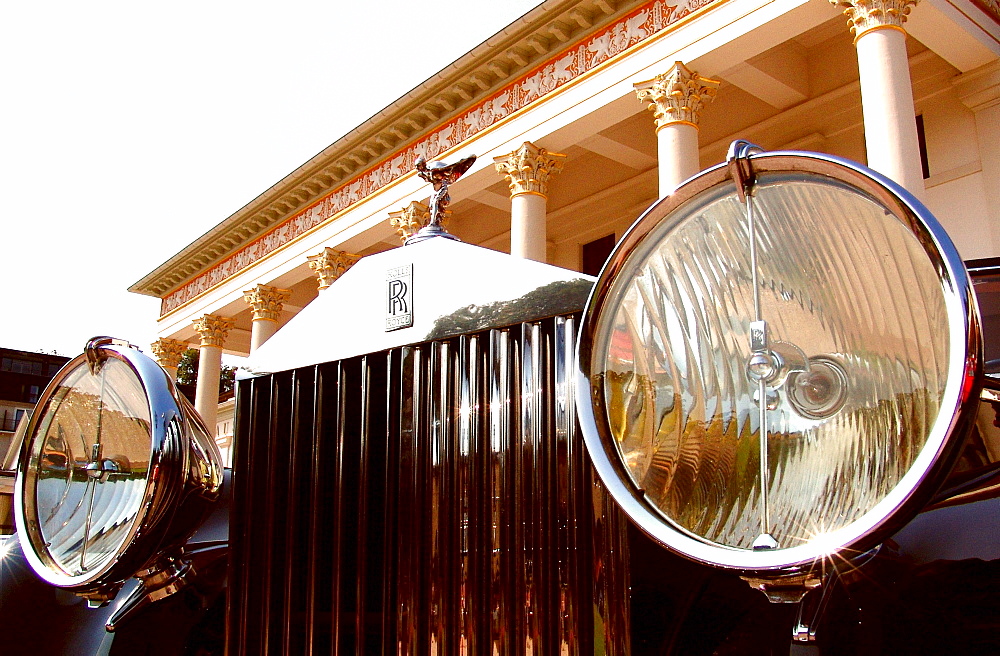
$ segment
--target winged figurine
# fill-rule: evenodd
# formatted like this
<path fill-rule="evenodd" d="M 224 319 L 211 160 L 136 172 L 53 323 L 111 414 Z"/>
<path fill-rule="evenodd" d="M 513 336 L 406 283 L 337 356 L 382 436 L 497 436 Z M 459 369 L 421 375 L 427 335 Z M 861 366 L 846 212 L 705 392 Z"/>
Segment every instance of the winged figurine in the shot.
<path fill-rule="evenodd" d="M 420 156 L 415 163 L 415 168 L 419 177 L 432 184 L 433 192 L 430 197 L 429 208 L 430 219 L 426 225 L 418 232 L 406 240 L 405 244 L 415 243 L 432 236 L 445 236 L 453 239 L 457 239 L 445 231 L 441 224 L 444 217 L 445 211 L 451 200 L 448 191 L 449 185 L 458 180 L 463 174 L 469 170 L 476 159 L 476 155 L 471 155 L 450 164 L 440 161 L 435 161 L 428 164 L 424 157 Z"/>

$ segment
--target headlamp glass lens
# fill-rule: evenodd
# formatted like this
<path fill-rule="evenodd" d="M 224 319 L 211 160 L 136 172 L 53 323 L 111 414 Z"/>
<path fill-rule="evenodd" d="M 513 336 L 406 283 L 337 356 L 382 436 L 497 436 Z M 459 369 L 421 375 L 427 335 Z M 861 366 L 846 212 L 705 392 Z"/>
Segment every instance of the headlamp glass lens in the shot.
<path fill-rule="evenodd" d="M 68 373 L 41 410 L 42 416 L 31 442 L 30 470 L 34 473 L 33 513 L 28 514 L 28 522 L 34 522 L 44 544 L 50 566 L 66 577 L 81 576 L 105 566 L 126 542 L 143 502 L 151 450 L 150 412 L 142 384 L 130 366 L 116 359 L 108 359 L 95 376 L 84 361 Z"/>
<path fill-rule="evenodd" d="M 616 274 L 596 322 L 590 366 L 591 381 L 601 393 L 608 426 L 631 481 L 668 523 L 692 537 L 720 546 L 749 550 L 762 534 L 772 535 L 779 549 L 798 547 L 851 524 L 885 500 L 918 460 L 938 415 L 950 372 L 950 327 L 940 273 L 912 229 L 873 198 L 852 187 L 821 176 L 791 173 L 763 175 L 755 185 L 757 276 L 753 276 L 747 209 L 729 182 L 677 209 L 640 241 Z M 765 320 L 769 336 L 768 356 L 754 359 L 748 341 L 751 322 Z M 760 474 L 760 378 L 766 387 L 766 478 Z"/>

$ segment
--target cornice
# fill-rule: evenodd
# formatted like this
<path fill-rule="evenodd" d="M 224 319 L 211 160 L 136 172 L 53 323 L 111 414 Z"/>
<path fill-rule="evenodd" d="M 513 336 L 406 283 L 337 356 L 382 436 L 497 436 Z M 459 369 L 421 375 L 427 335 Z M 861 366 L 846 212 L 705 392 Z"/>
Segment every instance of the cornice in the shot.
<path fill-rule="evenodd" d="M 520 111 L 607 64 L 653 36 L 686 23 L 691 16 L 728 0 L 622 0 L 613 6 L 599 0 L 549 0 L 339 140 L 135 285 L 129 290 L 162 298 L 161 317 L 170 313 L 292 241 L 339 216 L 371 194 L 412 174 L 412 165 L 420 155 L 433 158 L 495 127 Z M 508 57 L 512 47 L 502 48 L 503 43 L 538 43 L 538 35 L 559 28 L 555 19 L 589 7 L 607 7 L 600 22 L 589 17 L 590 28 L 562 32 L 561 47 L 550 47 L 490 87 L 486 86 L 465 105 L 400 141 L 384 155 L 363 161 L 358 156 L 350 173 L 338 172 L 332 191 L 319 191 L 310 202 L 302 192 L 293 201 L 302 201 L 291 208 L 287 202 L 267 216 L 274 219 L 257 234 L 235 244 L 228 252 L 221 252 L 223 245 L 213 247 L 226 230 L 237 230 L 261 215 L 251 210 L 261 199 L 270 198 L 279 203 L 287 200 L 284 187 L 300 188 L 318 175 L 330 175 L 332 166 L 342 165 L 340 154 L 351 151 L 352 145 L 377 138 L 381 129 L 392 125 L 389 113 L 420 105 L 425 93 L 440 87 L 439 80 L 462 80 L 462 71 L 476 69 L 478 60 L 493 62 L 501 51 Z"/>
<path fill-rule="evenodd" d="M 599 30 L 633 8 L 643 4 L 643 0 L 549 0 L 535 8 L 400 98 L 315 156 L 130 287 L 129 291 L 161 298 L 177 287 L 278 225 L 287 218 L 319 201 L 333 190 L 467 110 L 511 81 L 589 33 Z"/>

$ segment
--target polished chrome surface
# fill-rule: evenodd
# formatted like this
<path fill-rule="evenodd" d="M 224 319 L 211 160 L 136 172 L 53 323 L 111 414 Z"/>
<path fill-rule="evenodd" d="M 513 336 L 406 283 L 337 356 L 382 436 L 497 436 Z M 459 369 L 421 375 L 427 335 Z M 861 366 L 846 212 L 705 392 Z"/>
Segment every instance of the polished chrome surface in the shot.
<path fill-rule="evenodd" d="M 89 343 L 85 353 L 66 364 L 42 394 L 27 430 L 26 446 L 18 469 L 16 510 L 26 557 L 41 578 L 101 603 L 114 596 L 121 583 L 141 570 L 148 570 L 165 555 L 179 550 L 219 491 L 222 480 L 221 456 L 190 404 L 178 394 L 169 376 L 152 360 L 117 339 L 96 338 Z"/>
<path fill-rule="evenodd" d="M 255 374 L 271 373 L 342 359 L 407 345 L 578 311 L 585 302 L 595 280 L 590 276 L 456 241 L 434 239 L 364 257 L 291 320 L 245 361 L 245 368 Z M 412 265 L 414 317 L 412 327 L 386 332 L 386 271 Z"/>
<path fill-rule="evenodd" d="M 472 166 L 476 159 L 476 155 L 471 155 L 450 164 L 438 161 L 427 164 L 423 156 L 419 157 L 415 164 L 418 177 L 432 184 L 433 192 L 430 198 L 429 207 L 430 219 L 428 223 L 405 241 L 404 245 L 409 246 L 434 237 L 442 237 L 452 240 L 459 239 L 446 231 L 442 225 L 446 209 L 450 202 L 449 186 L 458 180 Z"/>
<path fill-rule="evenodd" d="M 740 184 L 733 183 L 729 164 L 707 170 L 652 207 L 625 235 L 603 272 L 586 309 L 579 353 L 578 402 L 588 445 L 602 479 L 636 523 L 662 543 L 702 562 L 751 571 L 780 570 L 832 555 L 843 546 L 868 547 L 926 503 L 957 451 L 951 432 L 968 426 L 978 392 L 982 348 L 966 270 L 945 233 L 922 205 L 894 183 L 855 164 L 826 155 L 780 152 L 751 154 Z M 766 319 L 777 375 L 754 393 L 746 339 L 749 323 Z M 623 289 L 638 289 L 634 304 L 645 309 L 633 329 L 646 350 L 634 353 L 632 343 L 609 343 L 610 324 L 621 306 Z M 658 441 L 652 451 L 657 463 L 628 459 L 618 433 L 645 416 Z M 614 350 L 619 362 L 649 369 L 647 379 L 617 383 L 606 376 L 603 358 Z M 761 515 L 762 480 L 767 480 L 769 526 L 781 548 L 753 550 Z M 894 323 L 902 330 L 897 348 L 886 338 L 844 341 L 842 335 L 875 335 L 879 327 Z M 751 241 L 761 240 L 757 285 L 746 261 Z M 751 200 L 760 223 L 748 241 L 747 214 L 738 190 Z M 635 473 L 645 463 L 662 469 L 664 487 Z M 766 434 L 768 461 L 746 449 Z M 849 311 L 824 317 L 824 303 L 839 293 L 838 307 Z M 858 225 L 849 244 L 834 237 L 851 220 Z M 809 456 L 810 451 L 853 450 L 841 468 L 838 454 Z M 655 397 L 659 378 L 674 381 L 663 397 Z M 890 381 L 900 389 L 899 397 L 883 398 Z M 677 251 L 655 251 L 672 238 Z M 918 378 L 926 373 L 930 388 L 925 395 Z M 758 312 L 750 296 L 767 298 Z M 872 310 L 887 297 L 894 308 Z M 789 401 L 787 385 L 803 385 Z M 736 491 L 735 503 L 717 497 Z M 911 355 L 919 364 L 904 372 Z M 845 379 L 853 386 L 843 399 Z"/>
<path fill-rule="evenodd" d="M 230 653 L 471 654 L 629 654 L 627 521 L 596 479 L 577 430 L 571 361 L 575 338 L 575 318 L 565 316 L 479 332 L 240 381 L 238 395 L 236 470 L 240 472 L 234 494 L 229 617 Z"/>

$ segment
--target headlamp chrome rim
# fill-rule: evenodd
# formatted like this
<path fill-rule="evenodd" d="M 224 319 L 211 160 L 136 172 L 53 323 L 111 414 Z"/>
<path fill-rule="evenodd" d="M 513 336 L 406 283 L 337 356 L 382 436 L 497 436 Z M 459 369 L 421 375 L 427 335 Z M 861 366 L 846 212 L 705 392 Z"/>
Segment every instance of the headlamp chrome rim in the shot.
<path fill-rule="evenodd" d="M 585 439 L 600 478 L 619 504 L 640 528 L 664 545 L 696 561 L 744 572 L 775 572 L 804 567 L 820 559 L 869 550 L 922 507 L 937 488 L 957 452 L 956 441 L 948 436 L 964 425 L 981 378 L 981 346 L 971 284 L 960 257 L 940 224 L 920 202 L 892 181 L 856 163 L 825 154 L 781 151 L 752 154 L 749 159 L 757 176 L 788 173 L 818 176 L 857 188 L 893 213 L 915 234 L 938 270 L 952 330 L 948 346 L 951 366 L 941 408 L 920 455 L 890 493 L 856 521 L 799 546 L 773 550 L 753 550 L 720 545 L 684 529 L 666 515 L 641 491 L 628 471 L 604 413 L 605 391 L 591 382 L 598 317 L 607 306 L 616 281 L 628 274 L 630 259 L 652 231 L 681 207 L 733 183 L 729 165 L 718 165 L 688 180 L 672 194 L 651 206 L 622 237 L 600 275 L 584 311 L 577 354 L 578 410 Z"/>
<path fill-rule="evenodd" d="M 197 496 L 196 505 L 211 503 L 218 496 L 222 481 L 221 457 L 201 419 L 180 395 L 168 374 L 154 361 L 126 343 L 108 338 L 96 338 L 89 343 L 86 352 L 68 362 L 53 378 L 42 393 L 27 429 L 15 485 L 15 505 L 16 521 L 26 560 L 43 580 L 86 596 L 101 599 L 113 598 L 122 583 L 142 569 L 150 567 L 162 551 L 178 547 L 178 539 L 185 539 L 190 530 L 178 527 L 175 517 L 187 498 Z M 39 508 L 36 495 L 39 474 L 38 453 L 47 436 L 38 433 L 44 422 L 52 420 L 59 411 L 56 395 L 73 376 L 80 376 L 86 369 L 94 376 L 104 367 L 114 367 L 133 375 L 144 395 L 149 424 L 146 449 L 149 459 L 140 496 L 117 501 L 137 509 L 126 521 L 128 526 L 111 554 L 94 567 L 81 566 L 82 572 L 69 572 L 51 552 L 38 518 Z M 86 469 L 101 469 L 94 472 L 98 479 L 105 479 L 126 466 L 107 454 L 95 456 Z"/>

